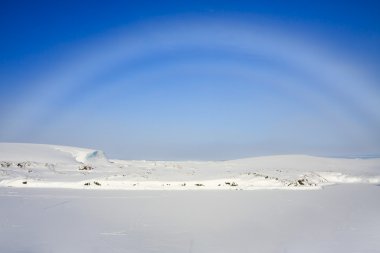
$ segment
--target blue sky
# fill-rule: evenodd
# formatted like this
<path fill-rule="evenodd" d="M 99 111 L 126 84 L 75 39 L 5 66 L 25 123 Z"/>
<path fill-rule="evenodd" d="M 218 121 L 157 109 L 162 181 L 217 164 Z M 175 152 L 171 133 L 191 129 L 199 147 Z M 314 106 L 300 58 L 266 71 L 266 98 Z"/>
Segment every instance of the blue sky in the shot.
<path fill-rule="evenodd" d="M 306 154 L 332 156 L 378 156 L 380 152 L 380 76 L 380 25 L 379 4 L 375 2 L 323 1 L 211 1 L 82 1 L 2 1 L 0 11 L 0 93 L 0 141 L 45 143 L 102 149 L 111 157 L 130 159 L 228 159 L 251 156 L 279 154 Z"/>

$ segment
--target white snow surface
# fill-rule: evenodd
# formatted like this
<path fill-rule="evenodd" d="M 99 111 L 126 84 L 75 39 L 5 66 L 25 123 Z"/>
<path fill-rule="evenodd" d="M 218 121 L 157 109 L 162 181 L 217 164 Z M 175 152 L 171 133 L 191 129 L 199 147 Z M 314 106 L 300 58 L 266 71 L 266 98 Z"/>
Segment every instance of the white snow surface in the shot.
<path fill-rule="evenodd" d="M 88 252 L 191 253 L 230 252 L 249 253 L 253 252 L 270 253 L 286 252 L 299 253 L 352 253 L 357 252 L 378 253 L 380 248 L 380 206 L 379 159 L 345 159 L 327 158 L 297 155 L 258 157 L 228 161 L 182 161 L 134 161 L 108 160 L 102 151 L 88 149 L 48 145 L 0 143 L 0 252 Z M 311 190 L 325 188 L 313 191 L 293 191 L 298 190 Z"/>
<path fill-rule="evenodd" d="M 258 157 L 225 161 L 162 161 L 108 160 L 102 151 L 82 148 L 37 144 L 0 143 L 0 187 L 91 189 L 128 190 L 242 190 L 275 189 L 310 190 L 333 184 L 354 183 L 380 184 L 380 159 L 349 159 L 316 157 L 304 155 L 286 155 Z"/>
<path fill-rule="evenodd" d="M 0 252 L 12 253 L 20 252 L 43 253 L 53 252 L 110 253 L 128 252 L 139 253 L 250 253 L 254 252 L 269 253 L 378 253 L 380 248 L 380 186 L 365 184 L 342 184 L 335 186 L 330 186 L 318 191 L 295 191 L 273 190 L 241 191 L 88 191 L 76 189 L 0 188 Z"/>

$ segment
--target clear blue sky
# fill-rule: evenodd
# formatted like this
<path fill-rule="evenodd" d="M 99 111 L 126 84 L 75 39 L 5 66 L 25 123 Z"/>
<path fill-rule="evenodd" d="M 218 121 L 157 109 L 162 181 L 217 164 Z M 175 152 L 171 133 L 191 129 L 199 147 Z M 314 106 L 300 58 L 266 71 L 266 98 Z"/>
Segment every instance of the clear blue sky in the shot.
<path fill-rule="evenodd" d="M 335 156 L 380 156 L 380 4 L 375 1 L 118 1 L 1 1 L 0 6 L 0 93 L 0 142 L 32 142 L 87 147 L 104 150 L 110 157 L 130 159 L 228 159 L 250 156 L 280 154 L 305 154 Z"/>

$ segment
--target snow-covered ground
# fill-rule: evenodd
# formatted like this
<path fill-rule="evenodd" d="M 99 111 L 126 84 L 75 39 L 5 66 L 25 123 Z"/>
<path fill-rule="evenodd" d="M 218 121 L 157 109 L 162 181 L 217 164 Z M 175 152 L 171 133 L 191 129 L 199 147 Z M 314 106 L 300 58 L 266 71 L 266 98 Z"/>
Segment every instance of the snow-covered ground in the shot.
<path fill-rule="evenodd" d="M 126 252 L 141 253 L 253 253 L 376 253 L 380 252 L 380 187 L 375 185 L 361 184 L 345 184 L 326 187 L 322 190 L 310 191 L 259 190 L 253 191 L 91 191 L 64 189 L 44 189 L 0 188 L 0 252 L 11 253 L 15 252 L 102 253 Z"/>
<path fill-rule="evenodd" d="M 339 253 L 355 252 L 380 253 L 380 159 L 346 159 L 326 158 L 297 155 L 261 157 L 227 161 L 194 162 L 108 160 L 102 151 L 86 149 L 47 145 L 0 143 L 0 252 L 127 252 L 150 253 L 156 252 L 169 253 L 251 252 L 270 253 Z M 295 191 L 300 189 L 314 191 Z"/>
<path fill-rule="evenodd" d="M 346 183 L 359 183 L 380 184 L 380 159 L 345 159 L 316 157 L 301 155 L 271 156 L 225 161 L 142 161 L 108 160 L 102 151 L 79 148 L 49 145 L 0 143 L 0 187 L 45 188 L 93 189 L 128 190 L 252 190 L 261 189 L 318 189 L 326 185 Z"/>

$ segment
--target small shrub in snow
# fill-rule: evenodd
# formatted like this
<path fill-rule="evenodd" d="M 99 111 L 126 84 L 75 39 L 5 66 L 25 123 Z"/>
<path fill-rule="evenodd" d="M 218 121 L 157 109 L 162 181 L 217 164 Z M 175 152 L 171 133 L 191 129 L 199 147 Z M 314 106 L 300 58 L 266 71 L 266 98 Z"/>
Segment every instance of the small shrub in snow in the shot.
<path fill-rule="evenodd" d="M 7 162 L 3 161 L 2 163 L 1 161 L 1 167 L 9 168 L 12 164 L 11 162 Z"/>
<path fill-rule="evenodd" d="M 15 165 L 20 168 L 24 168 L 31 165 L 31 163 L 29 162 L 20 162 Z"/>
<path fill-rule="evenodd" d="M 301 179 L 297 181 L 299 185 L 305 185 L 305 179 Z"/>
<path fill-rule="evenodd" d="M 81 165 L 79 168 L 79 170 L 88 170 L 86 171 L 90 170 L 93 170 L 94 168 L 88 165 Z"/>

